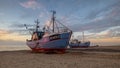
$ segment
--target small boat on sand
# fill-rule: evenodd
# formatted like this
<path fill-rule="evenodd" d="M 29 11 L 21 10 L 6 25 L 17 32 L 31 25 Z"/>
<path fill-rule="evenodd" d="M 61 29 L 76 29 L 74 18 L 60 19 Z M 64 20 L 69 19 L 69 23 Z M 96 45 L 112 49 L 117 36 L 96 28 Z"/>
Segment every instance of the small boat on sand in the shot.
<path fill-rule="evenodd" d="M 82 41 L 80 41 L 77 39 L 71 39 L 69 43 L 69 47 L 72 48 L 85 48 L 90 47 L 90 41 L 84 41 L 84 31 L 83 33 L 83 37 Z"/>

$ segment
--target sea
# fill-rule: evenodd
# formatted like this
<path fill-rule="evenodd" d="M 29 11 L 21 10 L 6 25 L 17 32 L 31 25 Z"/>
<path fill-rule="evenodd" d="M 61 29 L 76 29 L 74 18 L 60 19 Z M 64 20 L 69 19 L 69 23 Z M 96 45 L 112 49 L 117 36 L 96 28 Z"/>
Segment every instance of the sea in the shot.
<path fill-rule="evenodd" d="M 0 45 L 0 51 L 11 51 L 24 50 L 30 50 L 30 48 L 26 45 Z"/>

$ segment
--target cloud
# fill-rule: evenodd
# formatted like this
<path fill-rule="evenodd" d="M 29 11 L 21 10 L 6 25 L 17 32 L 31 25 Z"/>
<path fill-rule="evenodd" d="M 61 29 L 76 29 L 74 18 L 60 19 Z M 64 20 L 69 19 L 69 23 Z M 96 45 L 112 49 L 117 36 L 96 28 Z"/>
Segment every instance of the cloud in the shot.
<path fill-rule="evenodd" d="M 40 8 L 41 4 L 39 3 L 35 0 L 29 0 L 26 2 L 20 3 L 21 6 L 25 8 L 37 9 Z"/>
<path fill-rule="evenodd" d="M 12 33 L 9 31 L 4 29 L 0 29 L 0 36 L 2 36 Z"/>
<path fill-rule="evenodd" d="M 10 27 L 17 28 L 15 27 L 21 28 L 25 27 L 24 24 L 19 24 L 15 23 L 15 24 L 10 25 Z"/>
<path fill-rule="evenodd" d="M 119 27 L 111 29 L 106 33 L 109 33 L 105 36 L 114 37 L 119 37 L 120 39 L 120 25 Z"/>
<path fill-rule="evenodd" d="M 29 31 L 33 31 L 34 29 L 33 30 L 34 27 L 33 26 L 35 25 L 27 24 L 26 25 L 28 29 L 25 29 L 27 28 L 23 25 L 25 24 L 15 23 L 13 24 L 12 24 L 9 26 L 11 29 L 8 30 L 9 32 L 18 34 L 19 35 L 30 35 L 29 32 Z M 13 28 L 11 28 L 11 27 L 12 27 Z"/>
<path fill-rule="evenodd" d="M 7 45 L 11 44 L 17 44 L 17 41 L 19 43 L 21 42 L 14 40 L 16 41 L 12 40 L 18 38 L 20 39 L 18 36 L 22 37 L 23 39 L 23 37 L 19 35 L 17 35 L 13 34 L 17 32 L 16 30 L 16 32 L 11 30 L 0 29 L 0 45 L 5 44 L 9 44 Z M 20 33 L 19 32 L 19 34 L 20 34 Z M 22 32 L 22 34 L 23 34 L 23 33 Z M 16 42 L 16 43 L 15 43 L 15 42 Z"/>
<path fill-rule="evenodd" d="M 75 31 L 86 31 L 86 30 L 90 32 L 96 32 L 94 33 L 99 32 L 100 32 L 112 27 L 119 26 L 120 26 L 120 18 L 119 20 L 120 16 L 120 12 L 119 14 L 120 10 L 120 7 L 119 9 L 120 3 L 120 2 L 116 4 L 112 6 L 111 5 L 108 9 L 108 6 L 105 10 L 105 8 L 102 10 L 98 11 L 94 13 L 91 13 L 85 18 L 90 20 L 86 21 L 85 22 L 84 20 L 85 24 L 79 24 L 81 23 L 73 25 L 70 27 Z"/>
<path fill-rule="evenodd" d="M 99 38 L 99 39 L 112 38 L 118 38 L 119 40 L 120 36 L 120 26 L 116 27 L 115 27 L 105 30 L 107 31 L 103 31 L 98 33 L 90 34 L 86 36 L 88 39 L 94 39 Z"/>

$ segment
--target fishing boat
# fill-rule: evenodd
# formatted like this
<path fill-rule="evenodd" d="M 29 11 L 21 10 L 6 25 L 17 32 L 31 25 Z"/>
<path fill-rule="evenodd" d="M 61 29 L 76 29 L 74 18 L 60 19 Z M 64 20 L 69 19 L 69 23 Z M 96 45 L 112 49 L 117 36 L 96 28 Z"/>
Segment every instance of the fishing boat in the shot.
<path fill-rule="evenodd" d="M 90 47 L 90 41 L 84 41 L 84 32 L 81 33 L 83 34 L 82 41 L 80 41 L 77 39 L 71 39 L 69 45 L 70 48 L 85 48 Z"/>
<path fill-rule="evenodd" d="M 56 12 L 54 11 L 52 11 L 52 16 L 49 26 L 44 26 L 41 31 L 41 29 L 40 28 L 38 19 L 35 23 L 36 23 L 36 26 L 35 30 L 32 31 L 31 35 L 31 39 L 26 41 L 27 45 L 31 48 L 33 52 L 45 52 L 45 53 L 47 52 L 51 52 L 64 53 L 69 43 L 69 41 L 71 37 L 72 31 L 67 27 L 61 23 L 62 22 L 57 21 L 55 16 Z M 29 28 L 25 25 L 27 29 Z"/>

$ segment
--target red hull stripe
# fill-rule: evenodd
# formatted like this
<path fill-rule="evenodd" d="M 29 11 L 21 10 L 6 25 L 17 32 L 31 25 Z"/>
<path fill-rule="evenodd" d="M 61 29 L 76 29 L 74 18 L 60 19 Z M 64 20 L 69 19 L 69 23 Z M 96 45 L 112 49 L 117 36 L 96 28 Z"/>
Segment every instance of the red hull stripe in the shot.
<path fill-rule="evenodd" d="M 71 48 L 86 48 L 90 46 L 88 46 L 71 46 Z"/>
<path fill-rule="evenodd" d="M 56 48 L 58 49 L 54 48 L 32 48 L 31 47 L 32 51 L 39 52 L 55 52 L 53 51 L 65 52 L 66 49 L 65 48 L 63 49 Z"/>

